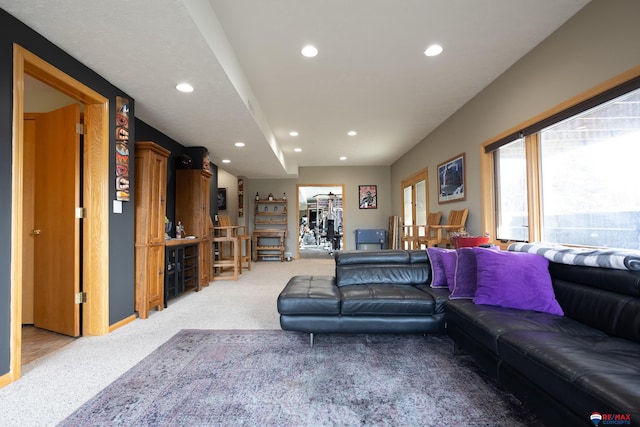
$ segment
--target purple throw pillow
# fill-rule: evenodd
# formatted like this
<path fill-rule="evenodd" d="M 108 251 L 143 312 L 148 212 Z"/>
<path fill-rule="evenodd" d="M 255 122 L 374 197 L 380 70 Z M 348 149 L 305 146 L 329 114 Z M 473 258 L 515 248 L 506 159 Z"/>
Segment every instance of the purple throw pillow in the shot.
<path fill-rule="evenodd" d="M 472 248 L 476 255 L 477 271 L 477 288 L 473 302 L 477 304 L 484 304 L 526 310 L 530 310 L 559 315 L 564 314 L 555 296 L 548 268 L 549 261 L 541 255 L 517 252 L 483 250 L 479 248 Z"/>
<path fill-rule="evenodd" d="M 427 249 L 427 254 L 429 258 L 431 266 L 432 276 L 431 287 L 436 288 L 448 288 L 448 278 L 451 277 L 453 278 L 455 273 L 455 250 L 432 247 Z M 452 262 L 452 258 L 450 254 L 454 254 L 453 263 Z"/>
<path fill-rule="evenodd" d="M 477 268 L 476 255 L 472 248 L 459 248 L 456 252 L 457 258 L 454 283 L 454 287 L 449 297 L 451 299 L 473 299 L 475 295 L 477 284 Z"/>
<path fill-rule="evenodd" d="M 450 292 L 453 290 L 455 283 L 455 275 L 457 256 L 455 250 L 451 249 L 441 253 L 441 257 L 445 272 L 447 282 L 447 286 Z"/>
<path fill-rule="evenodd" d="M 477 286 L 477 267 L 476 254 L 474 250 L 484 250 L 500 251 L 499 247 L 481 248 L 463 247 L 456 250 L 457 257 L 454 287 L 449 299 L 473 299 L 475 295 Z"/>

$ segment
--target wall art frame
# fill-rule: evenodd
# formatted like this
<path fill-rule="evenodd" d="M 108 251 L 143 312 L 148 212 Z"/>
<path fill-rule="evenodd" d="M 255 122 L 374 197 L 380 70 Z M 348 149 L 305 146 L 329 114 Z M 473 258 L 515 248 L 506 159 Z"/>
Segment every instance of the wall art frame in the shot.
<path fill-rule="evenodd" d="M 437 165 L 437 177 L 438 203 L 441 204 L 466 200 L 465 173 L 466 164 L 465 159 L 465 152 Z"/>
<path fill-rule="evenodd" d="M 377 185 L 359 185 L 358 191 L 359 193 L 359 209 L 377 209 Z"/>
<path fill-rule="evenodd" d="M 227 188 L 218 188 L 217 191 L 217 205 L 218 211 L 226 211 L 227 209 Z"/>

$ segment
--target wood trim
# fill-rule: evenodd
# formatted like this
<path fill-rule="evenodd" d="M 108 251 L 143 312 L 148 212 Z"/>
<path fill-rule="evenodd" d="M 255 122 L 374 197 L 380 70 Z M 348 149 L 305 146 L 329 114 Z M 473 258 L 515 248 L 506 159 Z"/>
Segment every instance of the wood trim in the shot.
<path fill-rule="evenodd" d="M 423 168 L 425 169 L 420 170 L 413 175 L 409 177 L 402 180 L 401 182 L 402 188 L 409 184 L 414 184 L 424 179 L 428 178 L 428 167 Z"/>
<path fill-rule="evenodd" d="M 23 197 L 24 149 L 23 145 L 24 91 L 24 75 L 28 74 L 85 104 L 85 120 L 86 124 L 85 143 L 84 198 L 88 213 L 84 226 L 83 283 L 89 301 L 83 308 L 83 335 L 100 335 L 108 333 L 109 254 L 108 249 L 109 224 L 108 219 L 109 209 L 108 190 L 109 140 L 108 99 L 67 75 L 17 44 L 14 44 L 13 69 L 12 166 L 11 272 L 10 333 L 10 372 L 2 377 L 1 386 L 5 381 L 12 382 L 21 377 L 22 267 L 21 257 L 23 244 Z"/>
<path fill-rule="evenodd" d="M 539 132 L 525 137 L 526 166 L 527 188 L 528 222 L 528 242 L 536 242 L 541 240 L 542 236 L 542 184 L 540 154 L 540 149 Z"/>
<path fill-rule="evenodd" d="M 108 333 L 110 333 L 130 323 L 131 323 L 137 319 L 137 318 L 135 314 L 123 319 L 120 321 L 113 324 L 109 326 L 108 331 Z"/>
<path fill-rule="evenodd" d="M 481 189 L 482 199 L 481 222 L 483 233 L 489 233 L 491 240 L 495 243 L 497 239 L 497 233 L 495 209 L 495 179 L 494 172 L 495 162 L 493 153 L 484 153 L 484 146 L 480 146 L 480 153 Z"/>
<path fill-rule="evenodd" d="M 0 388 L 1 388 L 9 384 L 14 381 L 12 374 L 12 372 L 7 373 L 7 374 L 0 376 Z"/>
<path fill-rule="evenodd" d="M 13 382 L 21 377 L 21 330 L 22 308 L 22 277 L 23 271 L 21 262 L 23 246 L 23 191 L 24 185 L 23 181 L 24 165 L 23 141 L 24 93 L 24 79 L 25 61 L 23 52 L 14 45 L 14 51 L 13 66 L 14 70 L 13 81 L 13 109 L 12 128 L 13 132 L 12 147 L 12 181 L 11 258 L 11 303 L 10 313 L 11 317 L 10 364 L 9 381 Z"/>
<path fill-rule="evenodd" d="M 109 160 L 109 124 L 108 101 L 105 97 L 102 103 L 85 104 L 84 187 L 84 202 L 87 213 L 84 223 L 83 257 L 84 261 L 83 291 L 87 293 L 87 301 L 83 308 L 83 335 L 103 335 L 108 333 L 109 289 L 109 182 L 108 168 Z"/>

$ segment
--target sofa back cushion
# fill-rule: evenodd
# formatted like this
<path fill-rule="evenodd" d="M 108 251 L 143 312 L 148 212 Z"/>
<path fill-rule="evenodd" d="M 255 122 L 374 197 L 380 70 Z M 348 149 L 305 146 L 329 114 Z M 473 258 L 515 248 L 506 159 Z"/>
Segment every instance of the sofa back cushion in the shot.
<path fill-rule="evenodd" d="M 425 251 L 380 250 L 378 251 L 351 251 L 339 252 L 335 254 L 336 272 L 336 282 L 337 286 L 369 284 L 389 284 L 406 285 L 429 284 L 431 279 L 431 273 L 429 261 Z"/>
<path fill-rule="evenodd" d="M 620 337 L 634 341 L 640 342 L 640 272 L 605 268 L 569 265 L 551 262 L 549 268 L 556 297 L 566 316 L 570 317 L 603 331 L 611 335 Z"/>

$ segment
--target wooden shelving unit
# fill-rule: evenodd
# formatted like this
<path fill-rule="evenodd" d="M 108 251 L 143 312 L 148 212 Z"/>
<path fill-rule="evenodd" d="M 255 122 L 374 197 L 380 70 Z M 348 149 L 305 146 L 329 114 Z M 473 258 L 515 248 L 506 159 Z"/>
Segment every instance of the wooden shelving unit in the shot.
<path fill-rule="evenodd" d="M 272 200 L 259 200 L 255 201 L 254 223 L 254 230 L 252 234 L 253 245 L 253 261 L 257 261 L 260 259 L 277 259 L 284 262 L 285 242 L 287 231 L 288 216 L 287 205 L 288 200 L 284 199 L 276 199 Z"/>

